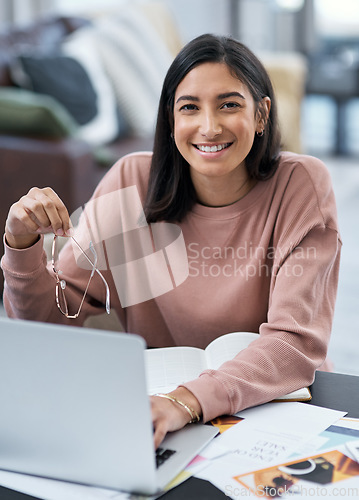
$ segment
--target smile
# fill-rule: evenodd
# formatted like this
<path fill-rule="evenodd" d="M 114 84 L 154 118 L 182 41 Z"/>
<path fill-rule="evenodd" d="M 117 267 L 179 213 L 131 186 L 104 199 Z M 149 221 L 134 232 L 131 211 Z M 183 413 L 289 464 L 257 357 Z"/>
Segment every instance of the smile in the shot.
<path fill-rule="evenodd" d="M 210 146 L 198 145 L 194 145 L 197 149 L 203 152 L 210 152 L 212 153 L 220 151 L 229 147 L 232 143 L 224 143 L 226 144 L 221 144 Z"/>

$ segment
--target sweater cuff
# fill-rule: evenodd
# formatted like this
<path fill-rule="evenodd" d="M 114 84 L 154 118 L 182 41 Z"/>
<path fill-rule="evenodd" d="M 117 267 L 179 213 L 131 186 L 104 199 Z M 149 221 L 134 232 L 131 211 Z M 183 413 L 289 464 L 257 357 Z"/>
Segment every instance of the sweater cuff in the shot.
<path fill-rule="evenodd" d="M 4 244 L 4 255 L 2 261 L 2 267 L 8 270 L 12 273 L 14 269 L 16 274 L 30 274 L 39 267 L 42 262 L 44 253 L 43 242 L 43 235 L 40 235 L 39 240 L 30 247 L 23 249 L 17 249 L 13 248 L 8 245 L 4 236 L 3 240 Z"/>
<path fill-rule="evenodd" d="M 231 404 L 227 392 L 222 383 L 208 373 L 203 373 L 196 379 L 181 385 L 193 393 L 200 403 L 202 410 L 202 417 L 204 422 L 207 422 L 221 415 L 231 414 Z"/>

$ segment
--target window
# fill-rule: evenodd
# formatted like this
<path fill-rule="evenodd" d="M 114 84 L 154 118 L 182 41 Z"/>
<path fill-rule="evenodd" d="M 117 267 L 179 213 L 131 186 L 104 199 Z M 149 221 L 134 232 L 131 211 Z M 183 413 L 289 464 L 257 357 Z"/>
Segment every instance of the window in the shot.
<path fill-rule="evenodd" d="M 359 38 L 359 4 L 358 0 L 315 0 L 315 13 L 316 25 L 320 36 L 325 37 L 341 37 L 345 38 L 354 37 Z"/>

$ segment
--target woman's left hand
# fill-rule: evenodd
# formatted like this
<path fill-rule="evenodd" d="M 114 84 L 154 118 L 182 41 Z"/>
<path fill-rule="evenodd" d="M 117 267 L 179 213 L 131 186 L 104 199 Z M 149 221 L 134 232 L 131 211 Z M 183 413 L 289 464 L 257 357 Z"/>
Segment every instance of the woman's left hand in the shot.
<path fill-rule="evenodd" d="M 168 399 L 156 396 L 150 396 L 151 408 L 154 433 L 154 441 L 155 449 L 157 449 L 167 433 L 172 431 L 179 430 L 191 421 L 191 417 L 188 411 L 179 404 Z M 168 394 L 173 396 L 193 409 L 201 416 L 202 412 L 200 404 L 196 397 L 190 391 L 183 387 L 180 387 Z"/>

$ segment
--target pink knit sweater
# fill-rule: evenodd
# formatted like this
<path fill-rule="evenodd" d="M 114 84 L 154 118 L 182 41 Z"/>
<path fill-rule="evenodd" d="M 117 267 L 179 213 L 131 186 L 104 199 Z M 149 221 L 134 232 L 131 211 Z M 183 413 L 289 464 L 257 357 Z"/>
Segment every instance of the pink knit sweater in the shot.
<path fill-rule="evenodd" d="M 262 403 L 311 383 L 318 368 L 324 368 L 332 323 L 337 287 L 341 243 L 338 231 L 335 201 L 329 175 L 323 163 L 312 157 L 283 152 L 277 172 L 270 180 L 258 182 L 245 197 L 230 206 L 214 208 L 196 204 L 178 226 L 165 226 L 173 229 L 156 240 L 155 236 L 157 224 L 152 226 L 152 235 L 148 241 L 149 228 L 139 217 L 142 203 L 146 193 L 151 153 L 137 153 L 123 158 L 105 175 L 81 219 L 75 237 L 86 247 L 91 237 L 98 254 L 99 265 L 111 288 L 111 307 L 115 309 L 126 331 L 142 335 L 150 347 L 184 345 L 203 347 L 220 335 L 235 331 L 259 332 L 257 340 L 218 370 L 206 370 L 199 378 L 184 385 L 199 399 L 205 421 L 222 414 L 232 414 L 244 408 Z M 9 317 L 81 325 L 88 315 L 102 313 L 106 288 L 95 273 L 82 313 L 77 320 L 67 320 L 59 311 L 55 303 L 55 282 L 40 241 L 27 250 L 16 250 L 6 247 L 2 263 L 5 279 L 4 303 Z M 67 282 L 66 297 L 73 310 L 78 306 L 90 273 L 76 263 L 70 242 L 61 253 L 59 265 Z M 178 237 L 184 240 L 188 261 L 187 269 L 180 249 L 173 254 L 171 243 Z M 143 256 L 149 257 L 150 264 L 145 271 L 137 265 Z M 121 280 L 126 273 L 131 285 L 129 292 Z M 178 267 L 175 261 L 179 250 Z"/>

